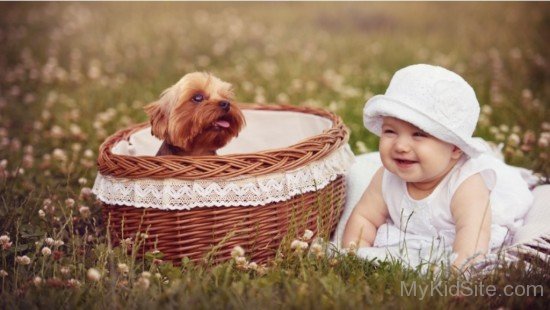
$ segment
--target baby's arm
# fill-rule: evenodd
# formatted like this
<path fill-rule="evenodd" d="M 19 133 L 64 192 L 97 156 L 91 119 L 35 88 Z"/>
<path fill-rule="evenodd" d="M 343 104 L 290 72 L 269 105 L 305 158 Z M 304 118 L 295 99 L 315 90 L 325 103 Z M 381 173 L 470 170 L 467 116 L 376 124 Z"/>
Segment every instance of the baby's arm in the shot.
<path fill-rule="evenodd" d="M 459 255 L 453 263 L 454 266 L 459 267 L 465 262 L 476 254 L 483 253 L 487 253 L 491 231 L 491 218 L 492 216 L 489 201 L 490 192 L 484 182 L 480 174 L 475 174 L 464 181 L 459 187 L 452 198 L 451 205 L 451 211 L 456 227 L 456 237 L 453 246 L 453 251 Z"/>
<path fill-rule="evenodd" d="M 346 226 L 343 236 L 343 246 L 346 247 L 352 242 L 357 242 L 358 247 L 371 247 L 376 235 L 377 228 L 385 222 L 388 216 L 388 210 L 382 196 L 382 184 L 383 166 L 375 174 L 367 188 L 351 214 Z"/>

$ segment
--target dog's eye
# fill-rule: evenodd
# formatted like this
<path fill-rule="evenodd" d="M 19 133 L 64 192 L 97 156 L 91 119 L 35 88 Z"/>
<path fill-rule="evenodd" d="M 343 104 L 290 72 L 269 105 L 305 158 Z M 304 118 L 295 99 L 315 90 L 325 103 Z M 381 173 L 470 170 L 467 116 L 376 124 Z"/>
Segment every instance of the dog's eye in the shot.
<path fill-rule="evenodd" d="M 201 94 L 195 94 L 194 96 L 193 94 L 192 100 L 193 102 L 198 103 L 202 102 L 204 100 L 204 96 Z"/>

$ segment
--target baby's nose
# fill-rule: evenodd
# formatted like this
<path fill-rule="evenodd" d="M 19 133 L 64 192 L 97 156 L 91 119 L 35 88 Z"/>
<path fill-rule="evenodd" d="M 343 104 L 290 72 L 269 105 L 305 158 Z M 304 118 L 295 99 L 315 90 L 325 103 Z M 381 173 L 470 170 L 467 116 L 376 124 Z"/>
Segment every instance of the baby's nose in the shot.
<path fill-rule="evenodd" d="M 397 152 L 406 152 L 410 151 L 410 146 L 408 142 L 403 139 L 398 139 L 395 143 L 394 147 Z"/>
<path fill-rule="evenodd" d="M 219 102 L 219 104 L 220 108 L 221 108 L 226 112 L 228 112 L 230 109 L 230 102 L 225 100 L 223 100 Z"/>

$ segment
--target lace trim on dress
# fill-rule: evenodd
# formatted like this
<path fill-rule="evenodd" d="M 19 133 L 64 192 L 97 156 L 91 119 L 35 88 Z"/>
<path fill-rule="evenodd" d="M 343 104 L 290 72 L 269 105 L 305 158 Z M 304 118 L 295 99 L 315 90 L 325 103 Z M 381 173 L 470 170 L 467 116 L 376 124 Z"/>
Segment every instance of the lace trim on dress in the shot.
<path fill-rule="evenodd" d="M 286 201 L 297 195 L 322 189 L 339 176 L 346 173 L 354 160 L 354 155 L 347 144 L 325 158 L 311 163 L 303 167 L 287 172 L 281 172 L 260 176 L 241 177 L 228 180 L 190 180 L 168 179 L 163 180 L 149 179 L 134 179 L 116 178 L 98 173 L 92 191 L 104 203 L 114 205 L 125 205 L 143 208 L 153 208 L 167 210 L 187 210 L 197 207 L 260 206 L 275 202 Z"/>

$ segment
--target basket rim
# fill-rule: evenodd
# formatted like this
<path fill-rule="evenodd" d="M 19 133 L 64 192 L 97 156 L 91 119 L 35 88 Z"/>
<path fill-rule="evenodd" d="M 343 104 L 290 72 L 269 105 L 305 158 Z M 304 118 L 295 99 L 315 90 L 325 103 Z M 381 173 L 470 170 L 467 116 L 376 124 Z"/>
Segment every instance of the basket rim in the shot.
<path fill-rule="evenodd" d="M 273 104 L 240 104 L 241 109 L 272 111 L 289 111 L 316 115 L 328 119 L 332 122 L 331 128 L 324 130 L 321 134 L 315 135 L 287 147 L 252 153 L 242 153 L 222 155 L 190 156 L 137 156 L 113 154 L 111 148 L 121 140 L 127 140 L 133 133 L 150 125 L 148 122 L 137 124 L 118 131 L 107 138 L 100 146 L 97 162 L 98 169 L 100 174 L 121 178 L 143 178 L 160 179 L 173 178 L 186 180 L 209 179 L 229 179 L 244 176 L 256 176 L 295 169 L 306 165 L 312 162 L 323 158 L 348 142 L 349 136 L 349 131 L 340 117 L 333 113 L 320 108 Z"/>

